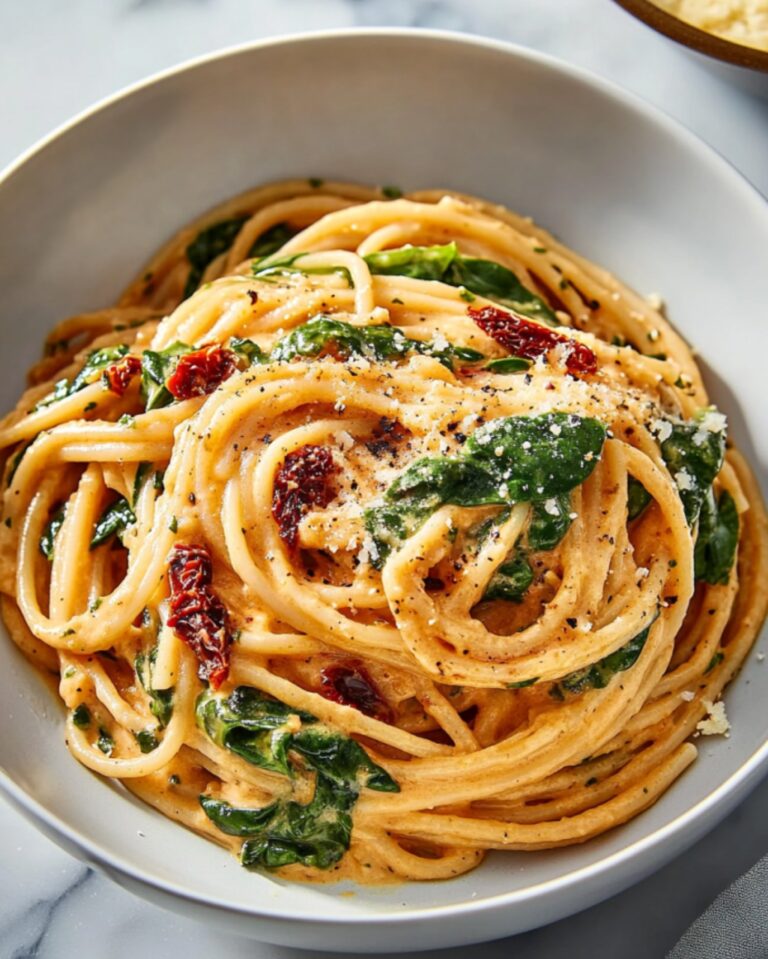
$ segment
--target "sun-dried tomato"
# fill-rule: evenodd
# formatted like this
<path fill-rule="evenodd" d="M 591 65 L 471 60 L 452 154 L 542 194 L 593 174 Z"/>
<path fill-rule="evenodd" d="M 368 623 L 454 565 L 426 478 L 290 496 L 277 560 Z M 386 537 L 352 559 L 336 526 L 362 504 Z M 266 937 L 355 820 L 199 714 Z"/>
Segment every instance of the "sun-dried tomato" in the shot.
<path fill-rule="evenodd" d="M 468 308 L 468 314 L 483 331 L 513 355 L 532 360 L 544 355 L 559 345 L 566 345 L 565 364 L 568 371 L 574 375 L 595 373 L 597 369 L 597 359 L 595 353 L 585 344 L 512 313 L 493 306 L 487 306 L 482 308 Z"/>
<path fill-rule="evenodd" d="M 193 352 L 180 357 L 173 373 L 166 382 L 167 389 L 176 399 L 185 399 L 210 394 L 237 370 L 237 356 L 233 351 L 214 344 L 205 346 Z"/>
<path fill-rule="evenodd" d="M 198 661 L 198 675 L 216 690 L 229 675 L 232 636 L 227 609 L 212 589 L 212 564 L 210 554 L 206 547 L 196 544 L 176 544 L 169 561 L 170 613 L 167 623 L 192 650 Z"/>
<path fill-rule="evenodd" d="M 109 390 L 121 397 L 129 385 L 133 377 L 141 372 L 141 361 L 138 356 L 131 355 L 127 355 L 119 362 L 108 367 L 104 373 Z"/>
<path fill-rule="evenodd" d="M 366 715 L 381 721 L 391 723 L 392 719 L 392 711 L 381 695 L 365 667 L 357 661 L 348 661 L 344 664 L 339 664 L 326 667 L 321 670 L 321 685 L 320 692 L 326 699 L 355 708 Z"/>
<path fill-rule="evenodd" d="M 331 480 L 337 470 L 331 449 L 323 446 L 308 444 L 287 455 L 275 477 L 272 505 L 272 514 L 279 528 L 280 536 L 290 549 L 295 549 L 298 539 L 298 526 L 303 517 L 313 506 L 326 507 L 335 494 Z"/>

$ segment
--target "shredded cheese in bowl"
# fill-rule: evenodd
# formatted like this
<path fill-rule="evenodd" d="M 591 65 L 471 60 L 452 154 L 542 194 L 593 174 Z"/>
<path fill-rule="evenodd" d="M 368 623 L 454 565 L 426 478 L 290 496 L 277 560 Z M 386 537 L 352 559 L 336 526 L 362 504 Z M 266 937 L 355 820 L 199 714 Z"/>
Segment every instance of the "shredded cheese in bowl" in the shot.
<path fill-rule="evenodd" d="M 656 4 L 678 18 L 696 27 L 721 38 L 746 46 L 768 51 L 768 0 L 653 0 Z"/>

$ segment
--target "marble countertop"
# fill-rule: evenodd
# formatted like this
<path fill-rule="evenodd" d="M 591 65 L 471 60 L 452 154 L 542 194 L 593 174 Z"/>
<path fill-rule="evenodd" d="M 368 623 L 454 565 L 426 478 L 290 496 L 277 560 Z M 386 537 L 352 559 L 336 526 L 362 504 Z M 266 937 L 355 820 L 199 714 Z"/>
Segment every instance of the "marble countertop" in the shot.
<path fill-rule="evenodd" d="M 72 115 L 125 85 L 190 57 L 252 39 L 291 32 L 354 26 L 413 26 L 452 29 L 514 41 L 579 64 L 642 95 L 702 136 L 768 196 L 768 103 L 726 84 L 672 44 L 651 33 L 608 0 L 66 0 L 28 0 L 24 3 L 3 2 L 0 11 L 0 167 Z M 300 959 L 315 955 L 224 935 L 141 901 L 81 865 L 36 832 L 0 798 L 0 958 L 5 959 L 120 959 L 145 955 L 157 959 L 241 959 Z M 510 940 L 429 954 L 444 959 L 496 959 L 514 953 L 516 959 L 571 959 L 575 955 L 652 959 L 663 956 L 690 923 L 720 891 L 768 850 L 768 784 L 766 780 L 720 827 L 664 869 L 625 892 L 581 914 Z"/>

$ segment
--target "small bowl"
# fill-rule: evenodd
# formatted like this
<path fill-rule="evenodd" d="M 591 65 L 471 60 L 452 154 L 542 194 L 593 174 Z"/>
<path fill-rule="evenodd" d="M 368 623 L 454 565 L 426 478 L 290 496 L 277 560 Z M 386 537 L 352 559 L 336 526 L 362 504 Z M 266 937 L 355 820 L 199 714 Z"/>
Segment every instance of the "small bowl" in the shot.
<path fill-rule="evenodd" d="M 12 406 L 47 331 L 61 316 L 109 304 L 152 251 L 200 212 L 255 184 L 279 178 L 312 176 L 397 185 L 406 190 L 439 187 L 480 194 L 529 215 L 639 290 L 663 293 L 672 320 L 717 372 L 706 377 L 714 399 L 730 417 L 732 435 L 762 475 L 766 476 L 768 383 L 757 360 L 768 352 L 764 275 L 756 262 L 768 245 L 768 205 L 723 159 L 663 114 L 600 79 L 535 52 L 496 42 L 438 32 L 379 30 L 312 34 L 257 43 L 197 60 L 130 88 L 58 131 L 0 175 L 0 409 Z M 64 747 L 64 712 L 57 698 L 8 640 L 0 637 L 0 791 L 62 846 L 148 900 L 228 930 L 285 945 L 357 953 L 431 949 L 501 937 L 561 918 L 622 890 L 657 869 L 717 824 L 768 770 L 768 667 L 751 661 L 725 694 L 732 736 L 699 740 L 701 756 L 654 806 L 627 824 L 581 846 L 530 853 L 492 853 L 477 871 L 450 881 L 383 887 L 303 886 L 243 870 L 234 858 L 78 764 Z"/>
<path fill-rule="evenodd" d="M 654 30 L 686 48 L 699 61 L 721 76 L 754 93 L 768 97 L 768 52 L 728 40 L 701 29 L 677 17 L 656 5 L 652 0 L 613 0 L 622 8 Z"/>

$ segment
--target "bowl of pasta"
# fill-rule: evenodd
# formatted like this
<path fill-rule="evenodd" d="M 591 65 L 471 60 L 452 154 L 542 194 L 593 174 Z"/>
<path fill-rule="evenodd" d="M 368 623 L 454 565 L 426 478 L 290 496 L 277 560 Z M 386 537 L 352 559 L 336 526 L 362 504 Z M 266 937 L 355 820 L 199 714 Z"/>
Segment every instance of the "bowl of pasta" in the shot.
<path fill-rule="evenodd" d="M 456 945 L 511 934 L 571 913 L 627 886 L 686 848 L 732 809 L 766 768 L 768 673 L 753 654 L 765 613 L 766 522 L 760 489 L 768 447 L 760 422 L 767 386 L 748 360 L 768 349 L 756 252 L 768 246 L 767 206 L 718 156 L 670 121 L 604 82 L 538 54 L 489 41 L 428 32 L 360 31 L 284 39 L 237 48 L 161 75 L 97 107 L 23 157 L 0 181 L 3 511 L 0 532 L 2 610 L 0 784 L 11 801 L 63 846 L 151 901 L 268 941 L 360 953 Z"/>

